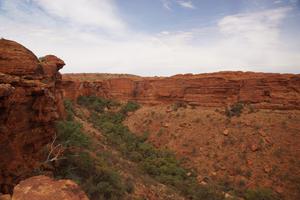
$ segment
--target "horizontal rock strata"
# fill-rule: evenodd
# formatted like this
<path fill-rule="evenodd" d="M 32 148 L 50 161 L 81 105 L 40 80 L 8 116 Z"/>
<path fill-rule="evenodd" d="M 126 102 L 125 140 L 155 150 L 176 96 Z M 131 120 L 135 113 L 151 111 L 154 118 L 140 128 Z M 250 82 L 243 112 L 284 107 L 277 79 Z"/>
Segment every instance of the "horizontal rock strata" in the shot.
<path fill-rule="evenodd" d="M 65 97 L 74 100 L 81 95 L 94 95 L 102 97 L 116 99 L 125 101 L 132 100 L 145 104 L 153 104 L 183 102 L 193 105 L 213 107 L 222 107 L 239 102 L 243 102 L 252 104 L 259 108 L 276 109 L 300 109 L 300 75 L 287 74 L 254 73 L 250 72 L 221 72 L 216 73 L 193 75 L 189 74 L 185 75 L 178 75 L 170 77 L 155 77 L 151 78 L 135 77 L 130 76 L 126 77 L 111 77 L 107 79 L 103 78 L 96 80 L 96 75 L 91 74 L 92 79 L 89 80 L 89 74 L 67 74 L 63 76 L 63 82 L 62 87 Z"/>

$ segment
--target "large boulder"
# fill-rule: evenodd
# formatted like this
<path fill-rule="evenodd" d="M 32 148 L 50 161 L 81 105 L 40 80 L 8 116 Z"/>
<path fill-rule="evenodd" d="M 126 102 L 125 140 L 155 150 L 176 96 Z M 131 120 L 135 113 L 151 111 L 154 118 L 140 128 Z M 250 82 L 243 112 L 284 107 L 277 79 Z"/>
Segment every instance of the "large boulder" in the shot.
<path fill-rule="evenodd" d="M 42 69 L 40 65 L 39 66 L 39 61 L 37 57 L 29 50 L 23 46 L 13 41 L 8 40 L 4 39 L 0 39 L 0 72 L 12 75 L 32 75 L 42 73 Z"/>
<path fill-rule="evenodd" d="M 80 188 L 77 184 L 70 180 L 54 180 L 46 176 L 35 176 L 20 182 L 14 189 L 12 200 L 88 200 L 88 198 L 84 192 Z"/>
<path fill-rule="evenodd" d="M 44 75 L 44 76 L 49 78 L 53 77 L 57 78 L 61 78 L 62 77 L 57 77 L 59 69 L 60 70 L 65 65 L 64 61 L 60 59 L 53 55 L 47 55 L 47 56 L 40 58 L 41 65 L 43 69 Z"/>

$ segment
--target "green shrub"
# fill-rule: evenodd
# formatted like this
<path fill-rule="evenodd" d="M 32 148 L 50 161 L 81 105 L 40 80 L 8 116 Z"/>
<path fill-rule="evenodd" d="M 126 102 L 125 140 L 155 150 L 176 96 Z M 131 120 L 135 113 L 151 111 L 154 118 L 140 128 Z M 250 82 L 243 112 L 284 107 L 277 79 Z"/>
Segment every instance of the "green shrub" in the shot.
<path fill-rule="evenodd" d="M 161 137 L 164 133 L 164 129 L 162 128 L 160 128 L 157 134 L 158 137 Z"/>
<path fill-rule="evenodd" d="M 59 143 L 66 147 L 74 146 L 81 147 L 85 147 L 87 148 L 90 144 L 90 138 L 83 133 L 82 130 L 82 125 L 74 121 L 60 121 L 56 123 L 57 135 L 58 133 L 57 142 Z"/>
<path fill-rule="evenodd" d="M 244 108 L 244 104 L 242 102 L 238 102 L 232 105 L 228 108 L 226 108 L 225 113 L 227 117 L 232 117 L 234 116 L 239 117 L 241 114 Z"/>
<path fill-rule="evenodd" d="M 83 189 L 92 200 L 101 199 L 105 200 L 108 199 L 123 199 L 125 192 L 125 187 L 121 180 L 119 175 L 111 169 L 106 166 L 103 166 L 98 163 L 96 159 L 91 157 L 88 152 L 76 152 L 68 151 L 66 154 L 66 159 L 62 160 L 59 165 L 55 172 L 55 176 L 59 178 L 65 178 L 75 180 Z"/>
<path fill-rule="evenodd" d="M 273 194 L 272 190 L 264 188 L 257 188 L 259 189 L 251 190 L 247 190 L 245 194 L 245 199 L 248 200 L 274 200 L 279 199 Z"/>
<path fill-rule="evenodd" d="M 123 199 L 123 197 L 127 188 L 125 188 L 118 174 L 108 168 L 101 168 L 97 167 L 99 168 L 92 174 L 91 175 L 84 186 L 91 199 L 101 199 L 105 200 L 110 199 Z"/>
<path fill-rule="evenodd" d="M 80 96 L 79 98 L 78 96 L 77 102 L 78 104 L 86 107 L 90 109 L 92 109 L 98 112 L 103 112 L 105 108 L 109 108 L 114 107 L 120 105 L 116 102 L 111 100 L 101 98 L 94 96 Z"/>
<path fill-rule="evenodd" d="M 125 182 L 126 191 L 129 193 L 133 193 L 134 191 L 134 184 L 132 179 L 128 178 L 127 178 Z"/>
<path fill-rule="evenodd" d="M 57 142 L 61 144 L 66 147 L 74 146 L 79 147 L 88 147 L 90 144 L 90 138 L 83 133 L 82 130 L 82 125 L 74 120 L 74 110 L 72 101 L 68 100 L 64 101 L 65 110 L 67 114 L 67 119 L 63 121 L 58 121 L 56 124 L 57 138 Z"/>
<path fill-rule="evenodd" d="M 188 199 L 203 200 L 224 200 L 224 195 L 220 192 L 219 192 L 218 188 L 216 188 L 210 185 L 203 186 L 199 186 L 196 180 L 195 179 L 192 181 L 182 182 L 180 186 L 181 190 L 185 195 Z"/>
<path fill-rule="evenodd" d="M 130 101 L 122 107 L 120 111 L 120 113 L 121 113 L 125 114 L 129 112 L 133 112 L 139 109 L 140 107 L 140 105 L 135 102 L 131 101 Z"/>
<path fill-rule="evenodd" d="M 67 115 L 67 119 L 68 121 L 72 121 L 73 119 L 74 111 L 72 103 L 73 102 L 69 100 L 65 100 L 64 103 L 65 110 Z"/>
<path fill-rule="evenodd" d="M 179 101 L 175 102 L 172 106 L 172 110 L 175 111 L 176 111 L 180 108 L 187 108 L 187 104 L 186 103 L 181 101 Z"/>

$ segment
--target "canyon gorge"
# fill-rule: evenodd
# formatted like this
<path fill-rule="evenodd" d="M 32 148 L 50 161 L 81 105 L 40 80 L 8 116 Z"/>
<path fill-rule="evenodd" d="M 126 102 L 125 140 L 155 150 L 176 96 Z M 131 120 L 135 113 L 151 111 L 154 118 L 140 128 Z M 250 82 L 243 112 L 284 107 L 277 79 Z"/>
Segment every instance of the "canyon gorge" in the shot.
<path fill-rule="evenodd" d="M 295 200 L 300 198 L 300 74 L 288 74 L 241 72 L 221 72 L 201 74 L 182 74 L 169 77 L 145 77 L 123 74 L 62 74 L 58 71 L 65 66 L 64 61 L 52 54 L 38 58 L 27 48 L 13 41 L 0 39 L 0 193 L 12 195 L 12 200 L 33 199 L 61 199 L 67 195 L 66 199 L 88 199 L 79 186 L 71 180 L 52 180 L 53 174 L 58 173 L 56 168 L 58 164 L 46 165 L 47 157 L 47 147 L 53 145 L 59 132 L 56 124 L 60 121 L 76 121 L 81 129 L 91 138 L 94 150 L 66 146 L 72 151 L 89 152 L 93 158 L 99 155 L 109 157 L 108 167 L 101 162 L 104 166 L 100 174 L 106 174 L 109 168 L 115 169 L 121 177 L 119 182 L 134 182 L 125 189 L 119 189 L 129 199 L 198 199 L 177 190 L 175 186 L 154 178 L 140 169 L 139 164 L 143 158 L 139 155 L 133 158 L 122 153 L 119 146 L 111 145 L 105 131 L 117 123 L 118 130 L 135 133 L 128 138 L 142 138 L 147 134 L 147 139 L 135 139 L 144 145 L 143 153 L 157 152 L 146 145 L 150 144 L 157 149 L 166 149 L 174 154 L 175 158 L 183 162 L 184 180 L 193 176 L 198 184 L 206 186 L 215 183 L 222 185 L 221 190 L 225 199 L 241 199 L 252 200 L 241 192 L 262 186 L 271 189 L 280 199 Z M 103 126 L 93 122 L 94 114 L 97 110 L 100 120 L 111 120 L 107 115 L 117 111 L 120 116 L 116 122 L 105 122 Z M 131 101 L 139 105 L 136 109 L 126 110 L 119 106 Z M 100 102 L 104 104 L 101 108 L 93 109 Z M 109 181 L 115 177 L 114 173 L 109 173 Z M 110 195 L 104 194 L 102 198 L 113 199 Z M 25 194 L 28 187 L 32 188 L 25 199 Z M 89 97 L 88 100 L 79 101 L 80 97 Z M 88 197 L 95 200 L 94 193 Z M 118 184 L 113 181 L 115 187 L 119 188 Z M 89 194 L 90 190 L 83 190 Z"/>

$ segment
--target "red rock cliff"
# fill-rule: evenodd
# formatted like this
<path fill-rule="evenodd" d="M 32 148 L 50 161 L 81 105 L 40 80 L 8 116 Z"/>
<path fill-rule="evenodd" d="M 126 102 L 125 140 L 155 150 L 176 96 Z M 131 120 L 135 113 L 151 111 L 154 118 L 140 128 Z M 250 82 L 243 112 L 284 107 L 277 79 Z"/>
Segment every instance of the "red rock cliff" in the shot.
<path fill-rule="evenodd" d="M 44 145 L 50 142 L 55 132 L 54 123 L 63 113 L 62 93 L 56 89 L 58 84 L 61 80 L 61 76 L 58 71 L 65 65 L 63 61 L 54 56 L 47 56 L 40 60 L 30 51 L 21 45 L 12 41 L 1 39 L 0 42 L 0 189 L 2 193 L 11 193 L 14 185 L 20 180 L 28 176 L 38 165 L 42 158 L 41 155 Z"/>
<path fill-rule="evenodd" d="M 63 76 L 63 88 L 65 97 L 73 100 L 82 95 L 95 95 L 103 97 L 124 100 L 134 100 L 146 104 L 171 103 L 181 101 L 194 105 L 218 107 L 222 107 L 240 101 L 250 103 L 262 108 L 281 109 L 300 109 L 300 75 L 286 74 L 275 74 L 244 72 L 221 72 L 217 73 L 192 75 L 178 75 L 171 77 L 144 78 L 140 77 L 115 77 L 96 79 L 96 74 L 68 74 Z"/>

